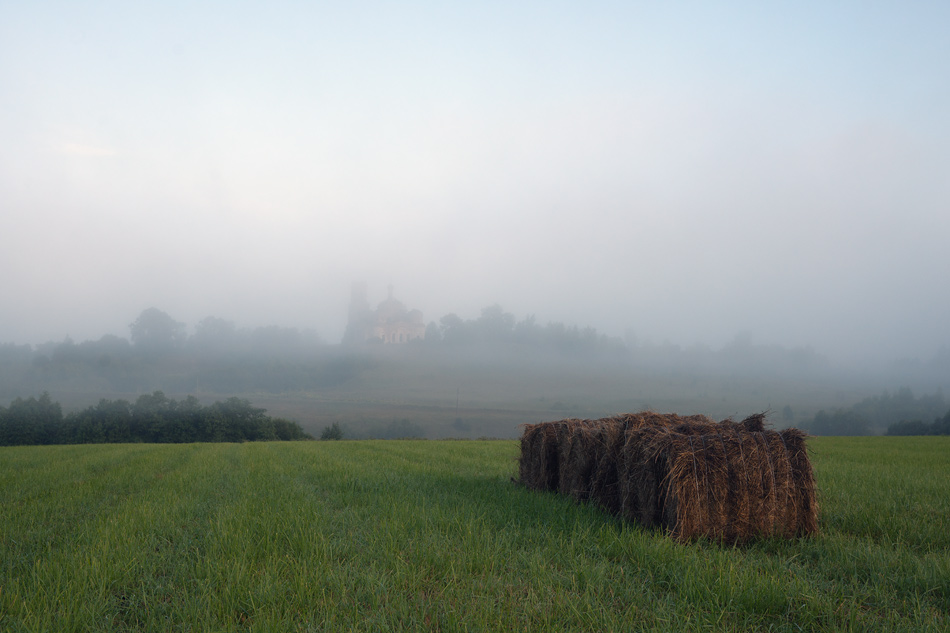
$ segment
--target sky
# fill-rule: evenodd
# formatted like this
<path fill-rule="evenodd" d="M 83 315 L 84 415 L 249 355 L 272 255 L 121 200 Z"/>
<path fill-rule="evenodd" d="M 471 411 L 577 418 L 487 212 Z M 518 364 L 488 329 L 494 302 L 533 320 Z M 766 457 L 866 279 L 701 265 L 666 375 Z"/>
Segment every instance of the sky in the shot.
<path fill-rule="evenodd" d="M 382 301 L 392 284 L 395 296 L 433 322 L 449 312 L 471 319 L 496 302 L 517 317 L 589 326 L 616 337 L 632 331 L 640 341 L 722 346 L 741 332 L 760 343 L 812 347 L 834 358 L 929 356 L 950 342 L 949 250 L 950 226 L 950 4 L 943 2 L 476 2 L 22 2 L 0 1 L 0 342 L 27 343 L 124 335 L 141 310 L 155 306 L 190 326 L 213 315 L 246 327 L 273 325 L 314 330 L 330 343 L 342 337 L 352 282 L 365 281 L 370 301 Z"/>

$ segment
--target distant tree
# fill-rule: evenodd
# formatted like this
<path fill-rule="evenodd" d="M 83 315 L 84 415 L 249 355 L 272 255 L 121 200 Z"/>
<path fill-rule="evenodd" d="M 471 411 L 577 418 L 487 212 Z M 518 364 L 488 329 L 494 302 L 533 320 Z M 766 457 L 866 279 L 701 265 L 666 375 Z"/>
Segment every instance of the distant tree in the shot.
<path fill-rule="evenodd" d="M 124 400 L 111 401 L 101 398 L 98 405 L 89 407 L 80 411 L 72 413 L 65 418 L 63 425 L 62 442 L 67 443 L 85 444 L 92 443 L 125 443 L 135 441 L 143 441 L 134 439 L 132 433 L 132 421 L 131 404 Z"/>
<path fill-rule="evenodd" d="M 576 325 L 566 326 L 561 322 L 548 323 L 544 329 L 545 339 L 549 345 L 563 353 L 571 355 L 580 353 L 593 351 L 597 338 L 595 329 L 588 327 L 582 331 Z"/>
<path fill-rule="evenodd" d="M 408 419 L 394 420 L 383 428 L 379 430 L 378 435 L 379 439 L 412 439 L 424 437 L 425 433 L 424 428 Z"/>
<path fill-rule="evenodd" d="M 933 433 L 936 435 L 950 435 L 950 410 L 948 410 L 946 414 L 941 418 L 935 419 L 933 426 Z"/>
<path fill-rule="evenodd" d="M 331 425 L 324 428 L 319 439 L 326 441 L 331 440 L 339 440 L 343 439 L 343 432 L 338 423 L 335 422 Z"/>
<path fill-rule="evenodd" d="M 83 361 L 98 368 L 107 368 L 129 357 L 131 347 L 127 339 L 108 334 L 103 336 L 97 341 L 84 341 L 78 345 L 78 351 Z"/>
<path fill-rule="evenodd" d="M 111 401 L 103 399 L 97 404 L 63 418 L 60 405 L 50 399 L 46 392 L 39 398 L 15 399 L 7 410 L 0 406 L 0 445 L 28 445 L 62 443 L 120 443 L 138 442 L 171 443 L 206 441 L 313 440 L 296 422 L 266 416 L 263 409 L 252 407 L 249 401 L 235 398 L 203 408 L 193 395 L 180 402 L 168 398 L 160 391 L 138 397 L 134 405 L 122 400 Z"/>
<path fill-rule="evenodd" d="M 922 428 L 931 426 L 922 420 L 939 418 L 947 409 L 947 403 L 940 389 L 935 394 L 916 397 L 910 388 L 902 387 L 892 394 L 886 391 L 878 396 L 866 398 L 847 409 L 839 409 L 830 414 L 821 410 L 808 427 L 816 435 L 860 435 L 885 432 L 890 435 L 922 432 Z"/>
<path fill-rule="evenodd" d="M 11 421 L 7 413 L 7 409 L 0 405 L 0 446 L 9 446 L 15 444 L 16 432 L 11 427 Z"/>
<path fill-rule="evenodd" d="M 870 434 L 870 426 L 868 420 L 857 412 L 849 411 L 837 411 L 832 418 L 837 435 L 853 436 L 866 435 Z"/>
<path fill-rule="evenodd" d="M 814 435 L 835 436 L 851 436 L 868 435 L 870 431 L 868 420 L 853 410 L 836 409 L 831 415 L 822 410 L 817 413 L 809 429 Z"/>
<path fill-rule="evenodd" d="M 892 394 L 885 391 L 879 396 L 867 398 L 852 406 L 850 410 L 858 414 L 868 421 L 871 428 L 882 431 L 891 425 L 903 421 L 924 420 L 933 419 L 942 415 L 947 409 L 947 402 L 939 389 L 934 395 L 924 395 L 918 398 L 909 387 L 902 387 Z"/>
<path fill-rule="evenodd" d="M 517 323 L 513 314 L 505 312 L 499 304 L 483 308 L 480 318 L 473 320 L 464 320 L 453 313 L 443 316 L 440 321 L 439 331 L 442 340 L 447 346 L 462 345 L 508 345 L 513 342 L 521 345 L 530 346 L 539 351 L 543 349 L 556 351 L 564 355 L 592 357 L 598 355 L 620 358 L 626 356 L 627 350 L 622 339 L 599 334 L 594 327 L 580 328 L 576 325 L 567 326 L 559 322 L 550 322 L 541 327 L 532 314 Z M 427 334 L 427 338 L 435 338 L 434 334 Z M 430 330 L 435 328 L 430 324 Z"/>
<path fill-rule="evenodd" d="M 444 316 L 440 319 L 440 327 L 443 341 L 448 344 L 456 344 L 465 342 L 468 340 L 466 322 L 454 313 L 451 313 Z"/>
<path fill-rule="evenodd" d="M 886 431 L 886 435 L 893 436 L 920 436 L 932 434 L 932 426 L 919 420 L 903 421 L 890 425 Z"/>
<path fill-rule="evenodd" d="M 425 332 L 424 340 L 427 345 L 436 345 L 442 342 L 442 332 L 438 325 L 434 322 L 430 322 L 427 326 Z"/>
<path fill-rule="evenodd" d="M 515 324 L 515 318 L 511 313 L 506 313 L 498 303 L 483 309 L 480 318 L 475 321 L 475 327 L 479 337 L 482 341 L 499 343 L 504 342 L 509 339 L 513 328 Z"/>
<path fill-rule="evenodd" d="M 254 350 L 260 353 L 273 356 L 280 355 L 287 355 L 301 350 L 303 339 L 300 331 L 295 328 L 289 328 L 277 326 L 268 326 L 254 329 L 250 337 Z"/>
<path fill-rule="evenodd" d="M 164 352 L 181 346 L 186 338 L 185 324 L 176 321 L 166 313 L 154 307 L 144 310 L 130 326 L 132 344 L 139 350 L 151 353 Z"/>
<path fill-rule="evenodd" d="M 32 346 L 28 344 L 18 345 L 11 343 L 0 343 L 0 363 L 25 362 L 29 362 L 33 355 L 33 350 Z"/>
<path fill-rule="evenodd" d="M 538 345 L 543 341 L 544 331 L 542 327 L 537 323 L 535 315 L 528 315 L 522 320 L 516 323 L 513 327 L 513 334 L 515 341 L 529 345 Z"/>
<path fill-rule="evenodd" d="M 39 398 L 31 397 L 27 399 L 17 398 L 12 402 L 0 419 L 0 445 L 33 445 L 58 443 L 60 429 L 63 419 L 61 407 L 58 403 L 51 400 L 48 392 L 44 392 Z"/>
<path fill-rule="evenodd" d="M 170 399 L 161 391 L 156 391 L 151 394 L 140 395 L 136 400 L 131 409 L 131 433 L 134 441 L 161 442 L 171 442 L 174 429 L 174 419 L 176 415 L 177 404 L 174 400 Z"/>
<path fill-rule="evenodd" d="M 101 399 L 95 410 L 98 420 L 102 427 L 103 441 L 112 443 L 123 442 L 142 441 L 137 438 L 133 440 L 133 429 L 132 406 L 130 402 L 123 399 L 112 401 Z"/>
<path fill-rule="evenodd" d="M 63 364 L 81 362 L 82 356 L 80 349 L 68 335 L 53 351 L 52 359 L 53 363 L 61 365 Z"/>
<path fill-rule="evenodd" d="M 128 354 L 130 346 L 129 340 L 110 334 L 105 334 L 97 341 L 86 341 L 80 344 L 81 348 L 94 349 L 96 354 L 109 354 L 115 356 L 120 356 Z"/>
<path fill-rule="evenodd" d="M 275 439 L 282 441 L 307 440 L 313 440 L 314 438 L 303 430 L 297 422 L 292 421 L 282 418 L 272 418 L 273 423 Z"/>
<path fill-rule="evenodd" d="M 210 350 L 219 351 L 226 347 L 234 345 L 236 336 L 236 327 L 234 323 L 217 317 L 210 316 L 201 320 L 195 327 L 195 333 L 190 341 L 193 345 L 203 350 Z"/>
<path fill-rule="evenodd" d="M 887 430 L 886 435 L 901 436 L 912 435 L 916 436 L 933 435 L 950 435 L 950 410 L 941 418 L 936 418 L 932 424 L 925 423 L 921 420 L 903 421 L 890 425 Z"/>

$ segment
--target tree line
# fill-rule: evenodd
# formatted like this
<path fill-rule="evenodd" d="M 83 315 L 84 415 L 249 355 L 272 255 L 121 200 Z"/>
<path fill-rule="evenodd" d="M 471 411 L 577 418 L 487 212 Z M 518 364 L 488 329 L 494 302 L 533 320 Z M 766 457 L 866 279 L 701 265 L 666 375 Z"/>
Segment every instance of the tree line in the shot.
<path fill-rule="evenodd" d="M 735 375 L 750 376 L 807 374 L 811 376 L 828 368 L 827 359 L 808 347 L 788 348 L 778 345 L 756 344 L 748 332 L 739 332 L 734 340 L 717 350 L 698 343 L 684 348 L 666 341 L 660 344 L 638 340 L 633 331 L 628 329 L 623 338 L 599 333 L 594 327 L 580 327 L 557 322 L 542 324 L 532 314 L 520 320 L 496 304 L 483 309 L 479 317 L 467 320 L 451 312 L 426 327 L 424 340 L 409 343 L 452 352 L 457 350 L 469 354 L 476 350 L 505 351 L 533 360 L 574 362 L 581 360 L 616 363 L 659 372 L 678 370 L 713 374 L 727 372 Z"/>
<path fill-rule="evenodd" d="M 931 423 L 927 423 L 920 420 L 912 420 L 899 422 L 889 426 L 886 434 L 892 436 L 907 436 L 950 435 L 950 410 L 941 418 L 937 418 Z"/>
<path fill-rule="evenodd" d="M 215 316 L 199 320 L 190 336 L 185 325 L 157 308 L 148 308 L 131 323 L 129 338 L 108 334 L 95 341 L 74 342 L 70 339 L 36 345 L 0 344 L 0 399 L 52 389 L 101 394 L 164 392 L 234 394 L 261 391 L 272 393 L 331 388 L 351 381 L 378 364 L 373 343 L 353 345 L 328 345 L 314 332 L 276 326 L 247 329 Z M 718 351 L 698 345 L 683 349 L 675 345 L 638 342 L 632 332 L 622 339 L 601 334 L 596 329 L 553 322 L 542 324 L 530 315 L 520 320 L 497 304 L 484 308 L 479 317 L 466 319 L 451 313 L 428 325 L 424 339 L 406 344 L 405 361 L 429 359 L 463 363 L 486 357 L 507 362 L 547 363 L 605 362 L 657 372 L 685 371 L 714 374 L 729 371 L 738 375 L 783 374 L 821 371 L 823 360 L 811 350 L 759 345 L 742 338 Z"/>
<path fill-rule="evenodd" d="M 268 343 L 262 327 L 261 337 L 252 333 L 235 335 L 243 343 L 228 347 L 196 342 L 159 352 L 153 348 L 142 349 L 123 338 L 107 335 L 96 341 L 47 343 L 35 346 L 0 344 L 0 398 L 10 399 L 18 395 L 36 393 L 53 389 L 75 392 L 108 394 L 125 393 L 146 393 L 158 390 L 168 392 L 234 394 L 261 391 L 275 393 L 336 386 L 354 377 L 370 366 L 368 355 L 326 346 L 292 345 L 293 333 L 288 334 L 286 346 Z"/>
<path fill-rule="evenodd" d="M 455 347 L 512 346 L 557 352 L 569 356 L 611 355 L 620 356 L 627 352 L 626 346 L 621 339 L 599 334 L 595 328 L 571 326 L 558 322 L 550 322 L 542 326 L 532 314 L 519 321 L 496 303 L 483 309 L 480 316 L 474 319 L 464 319 L 453 313 L 443 316 L 437 324 L 433 322 L 427 326 L 424 342 L 430 346 Z"/>
<path fill-rule="evenodd" d="M 806 425 L 809 431 L 816 435 L 832 435 L 843 436 L 866 435 L 884 432 L 888 435 L 937 435 L 950 434 L 950 405 L 939 390 L 936 394 L 916 396 L 910 388 L 903 387 L 894 393 L 884 392 L 880 395 L 867 398 L 849 407 L 830 411 L 820 410 L 810 424 Z M 932 424 L 923 420 L 935 420 Z"/>
<path fill-rule="evenodd" d="M 235 397 L 204 406 L 193 395 L 179 401 L 167 397 L 161 390 L 141 395 L 132 403 L 122 399 L 114 400 L 101 399 L 98 404 L 64 416 L 60 404 L 52 400 L 46 391 L 39 397 L 15 398 L 7 408 L 0 406 L 0 446 L 105 443 L 179 443 L 202 442 L 284 441 L 314 439 L 294 421 L 267 416 L 264 409 L 253 407 L 249 401 Z"/>

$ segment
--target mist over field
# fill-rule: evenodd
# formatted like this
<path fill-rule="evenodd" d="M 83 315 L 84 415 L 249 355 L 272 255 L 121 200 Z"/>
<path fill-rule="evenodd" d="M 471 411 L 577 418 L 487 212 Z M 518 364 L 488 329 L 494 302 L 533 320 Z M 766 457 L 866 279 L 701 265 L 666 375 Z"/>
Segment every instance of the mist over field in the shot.
<path fill-rule="evenodd" d="M 950 293 L 946 293 L 946 239 L 950 232 L 950 78 L 946 75 L 948 6 L 940 4 L 794 3 L 713 8 L 697 2 L 657 7 L 608 2 L 574 6 L 536 2 L 449 7 L 436 3 L 339 5 L 192 3 L 54 3 L 0 5 L 0 199 L 1 343 L 34 344 L 130 336 L 129 325 L 150 306 L 166 312 L 194 335 L 201 320 L 213 316 L 250 330 L 273 325 L 313 333 L 329 345 L 343 340 L 352 282 L 365 281 L 372 306 L 386 299 L 388 286 L 429 325 L 450 314 L 471 320 L 496 303 L 517 319 L 589 328 L 637 349 L 727 349 L 736 343 L 807 350 L 835 365 L 860 369 L 917 363 L 919 373 L 946 356 L 950 343 Z"/>

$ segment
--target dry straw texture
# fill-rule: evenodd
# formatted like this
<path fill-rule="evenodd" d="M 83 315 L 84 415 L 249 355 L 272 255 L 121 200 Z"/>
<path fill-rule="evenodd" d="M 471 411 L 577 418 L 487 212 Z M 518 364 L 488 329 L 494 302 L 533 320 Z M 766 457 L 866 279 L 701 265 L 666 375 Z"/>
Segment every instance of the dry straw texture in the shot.
<path fill-rule="evenodd" d="M 806 434 L 796 429 L 767 430 L 763 413 L 738 421 L 717 422 L 703 415 L 685 416 L 642 412 L 595 420 L 566 420 L 524 426 L 521 442 L 520 481 L 529 488 L 559 492 L 580 501 L 594 500 L 610 512 L 649 527 L 662 527 L 679 541 L 703 537 L 718 541 L 739 542 L 763 536 L 792 537 L 816 533 L 818 509 L 811 465 L 805 447 Z"/>

